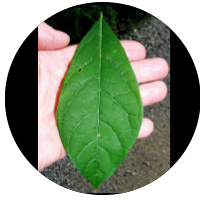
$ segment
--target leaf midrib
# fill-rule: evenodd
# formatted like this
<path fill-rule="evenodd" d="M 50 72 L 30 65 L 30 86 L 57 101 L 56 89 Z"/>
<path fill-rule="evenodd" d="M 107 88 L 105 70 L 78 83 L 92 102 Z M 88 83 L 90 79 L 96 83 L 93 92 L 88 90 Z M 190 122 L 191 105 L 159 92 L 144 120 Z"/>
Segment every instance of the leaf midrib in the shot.
<path fill-rule="evenodd" d="M 100 23 L 99 22 L 100 26 L 100 35 L 99 40 L 100 44 L 98 45 L 100 46 L 99 50 L 100 48 L 99 53 L 99 99 L 98 112 L 97 110 L 98 114 L 97 119 L 98 120 L 97 133 L 96 135 L 97 139 L 97 147 L 96 162 L 96 173 L 97 171 L 97 165 L 98 149 L 98 138 L 99 130 L 100 114 L 100 105 L 101 89 L 100 90 L 101 82 L 101 70 L 102 54 L 102 19 L 103 17 L 101 12 Z M 97 174 L 95 175 L 96 177 L 96 186 L 97 184 Z"/>

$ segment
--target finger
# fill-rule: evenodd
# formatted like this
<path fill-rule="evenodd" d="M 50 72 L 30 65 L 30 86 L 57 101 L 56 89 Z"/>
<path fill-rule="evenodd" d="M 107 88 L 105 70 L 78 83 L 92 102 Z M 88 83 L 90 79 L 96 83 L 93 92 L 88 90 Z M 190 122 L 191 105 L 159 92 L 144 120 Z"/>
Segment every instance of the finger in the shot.
<path fill-rule="evenodd" d="M 76 50 L 78 46 L 78 44 L 74 44 L 76 45 L 71 45 L 65 48 L 63 52 L 64 60 L 66 60 L 67 63 L 70 63 L 71 62 Z"/>
<path fill-rule="evenodd" d="M 166 84 L 162 81 L 155 81 L 155 82 L 144 84 L 139 86 L 140 90 L 141 97 L 143 102 L 143 106 L 147 106 L 158 102 L 163 100 L 166 97 L 167 93 L 167 88 Z"/>
<path fill-rule="evenodd" d="M 154 125 L 152 121 L 146 118 L 144 118 L 142 123 L 140 131 L 137 139 L 139 139 L 147 137 L 152 133 L 154 129 Z"/>
<path fill-rule="evenodd" d="M 141 60 L 139 61 L 131 62 L 132 67 L 136 75 L 138 82 L 141 83 L 153 81 L 165 78 L 167 76 L 169 69 L 167 62 L 164 59 L 160 58 L 151 58 L 149 59 Z"/>
<path fill-rule="evenodd" d="M 65 33 L 54 29 L 45 23 L 44 22 L 38 26 L 38 50 L 53 50 L 62 48 L 68 45 L 70 40 L 69 36 Z"/>
<path fill-rule="evenodd" d="M 143 59 L 146 57 L 146 51 L 144 46 L 140 43 L 136 41 L 126 40 L 122 40 L 120 41 L 130 61 L 130 62 Z"/>

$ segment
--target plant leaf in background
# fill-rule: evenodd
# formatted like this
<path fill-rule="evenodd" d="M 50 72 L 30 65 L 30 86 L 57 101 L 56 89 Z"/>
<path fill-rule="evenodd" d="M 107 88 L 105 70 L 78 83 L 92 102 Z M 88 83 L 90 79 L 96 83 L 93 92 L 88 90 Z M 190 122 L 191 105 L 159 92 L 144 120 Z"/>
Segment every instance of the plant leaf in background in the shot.
<path fill-rule="evenodd" d="M 73 163 L 85 178 L 90 181 L 95 189 L 105 180 L 110 177 L 127 155 L 129 150 L 136 140 L 141 126 L 143 115 L 143 109 L 138 84 L 135 76 L 125 52 L 119 41 L 106 23 L 101 15 L 100 19 L 96 22 L 80 43 L 75 53 L 73 60 L 63 83 L 57 110 L 57 124 L 61 140 L 65 149 Z"/>

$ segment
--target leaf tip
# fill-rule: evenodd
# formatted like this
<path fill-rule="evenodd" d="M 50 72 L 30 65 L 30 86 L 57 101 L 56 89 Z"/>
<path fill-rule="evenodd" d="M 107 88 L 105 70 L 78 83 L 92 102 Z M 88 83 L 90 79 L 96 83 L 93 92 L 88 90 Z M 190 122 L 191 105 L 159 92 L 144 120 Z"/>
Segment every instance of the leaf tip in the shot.
<path fill-rule="evenodd" d="M 103 12 L 101 12 L 100 17 L 101 21 L 103 18 Z"/>

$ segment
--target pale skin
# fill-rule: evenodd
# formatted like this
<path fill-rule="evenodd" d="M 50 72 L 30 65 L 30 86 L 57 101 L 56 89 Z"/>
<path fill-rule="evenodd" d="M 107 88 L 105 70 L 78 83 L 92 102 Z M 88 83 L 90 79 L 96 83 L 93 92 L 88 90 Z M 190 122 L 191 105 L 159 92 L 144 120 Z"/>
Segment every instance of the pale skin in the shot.
<path fill-rule="evenodd" d="M 40 171 L 66 156 L 67 154 L 61 142 L 56 123 L 56 111 L 63 79 L 67 73 L 71 61 L 78 45 L 74 45 L 68 46 L 70 39 L 68 35 L 60 31 L 55 30 L 46 24 L 43 23 L 38 26 L 38 170 Z M 168 75 L 168 64 L 163 58 L 155 58 L 145 59 L 146 51 L 143 45 L 137 41 L 124 40 L 120 41 L 126 52 L 137 78 L 144 107 L 161 101 L 166 97 L 167 92 L 167 88 L 164 82 L 160 81 Z M 154 131 L 154 124 L 150 119 L 144 118 L 142 124 L 138 139 L 147 137 Z"/>

